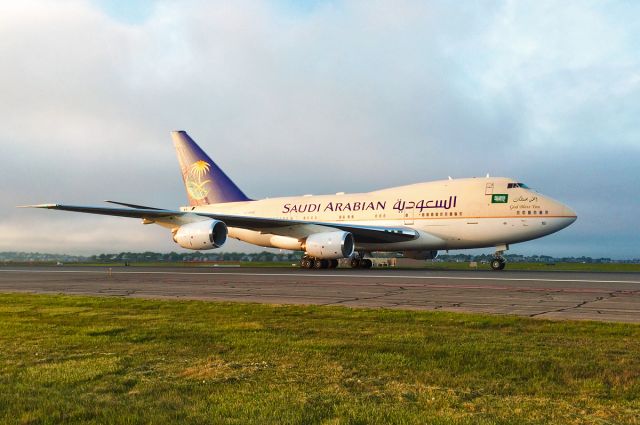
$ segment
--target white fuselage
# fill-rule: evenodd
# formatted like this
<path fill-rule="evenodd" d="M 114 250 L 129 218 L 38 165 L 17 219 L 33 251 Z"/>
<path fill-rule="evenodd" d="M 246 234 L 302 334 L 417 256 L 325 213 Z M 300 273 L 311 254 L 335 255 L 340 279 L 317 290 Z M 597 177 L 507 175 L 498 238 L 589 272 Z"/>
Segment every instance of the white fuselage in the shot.
<path fill-rule="evenodd" d="M 183 211 L 197 211 L 242 216 L 307 221 L 315 223 L 340 223 L 370 226 L 403 227 L 414 229 L 420 236 L 412 241 L 394 243 L 362 244 L 355 240 L 357 251 L 408 251 L 462 249 L 501 246 L 538 238 L 565 228 L 576 220 L 576 214 L 566 206 L 531 190 L 518 186 L 515 180 L 506 178 L 471 178 L 438 181 L 409 185 L 365 193 L 288 197 L 190 207 L 182 207 Z M 261 246 L 288 249 L 301 249 L 303 241 L 296 237 L 278 236 L 269 233 L 229 227 L 229 236 L 243 241 Z"/>

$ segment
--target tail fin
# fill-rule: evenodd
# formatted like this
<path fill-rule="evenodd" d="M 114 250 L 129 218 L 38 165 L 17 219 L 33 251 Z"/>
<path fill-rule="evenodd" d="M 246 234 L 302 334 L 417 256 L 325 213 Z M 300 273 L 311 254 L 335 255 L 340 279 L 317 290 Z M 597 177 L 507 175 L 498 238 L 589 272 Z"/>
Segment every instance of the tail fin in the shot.
<path fill-rule="evenodd" d="M 231 180 L 207 155 L 193 140 L 185 131 L 173 131 L 171 134 L 178 158 L 190 205 L 194 206 L 228 202 L 234 202 L 250 200 Z"/>

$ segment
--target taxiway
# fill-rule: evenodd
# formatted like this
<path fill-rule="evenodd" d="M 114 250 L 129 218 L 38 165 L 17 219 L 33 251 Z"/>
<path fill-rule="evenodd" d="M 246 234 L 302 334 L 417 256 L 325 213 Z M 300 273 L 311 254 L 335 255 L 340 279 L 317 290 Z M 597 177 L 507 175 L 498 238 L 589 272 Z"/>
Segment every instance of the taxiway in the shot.
<path fill-rule="evenodd" d="M 580 319 L 640 323 L 640 273 L 525 272 L 392 270 L 358 270 L 344 269 L 309 271 L 281 268 L 226 268 L 74 267 L 0 267 L 0 292 L 20 292 L 177 299 L 187 299 L 286 304 L 338 305 L 354 307 L 388 308 L 507 314 L 554 319 Z"/>

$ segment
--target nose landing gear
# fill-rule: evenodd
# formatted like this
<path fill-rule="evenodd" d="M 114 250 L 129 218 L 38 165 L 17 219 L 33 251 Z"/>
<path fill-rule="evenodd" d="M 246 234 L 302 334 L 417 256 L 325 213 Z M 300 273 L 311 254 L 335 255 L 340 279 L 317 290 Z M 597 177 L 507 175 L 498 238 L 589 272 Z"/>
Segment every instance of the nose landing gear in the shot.
<path fill-rule="evenodd" d="M 503 245 L 497 246 L 495 252 L 494 257 L 490 264 L 492 270 L 496 271 L 504 269 L 506 265 L 506 261 L 503 256 L 504 251 L 508 250 L 509 245 Z"/>
<path fill-rule="evenodd" d="M 506 265 L 506 261 L 504 258 L 500 257 L 496 257 L 491 261 L 490 265 L 492 269 L 496 271 L 504 269 Z"/>

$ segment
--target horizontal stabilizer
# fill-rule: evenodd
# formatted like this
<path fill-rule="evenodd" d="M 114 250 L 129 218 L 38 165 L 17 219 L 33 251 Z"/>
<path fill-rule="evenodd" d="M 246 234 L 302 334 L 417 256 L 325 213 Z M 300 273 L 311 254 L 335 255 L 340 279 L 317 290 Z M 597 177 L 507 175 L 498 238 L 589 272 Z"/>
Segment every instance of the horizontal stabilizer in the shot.
<path fill-rule="evenodd" d="M 106 200 L 104 202 L 110 203 L 118 205 L 125 206 L 132 208 L 142 209 L 153 210 L 161 210 L 158 208 L 151 207 L 145 206 L 143 206 L 135 204 L 125 203 L 116 201 Z"/>

